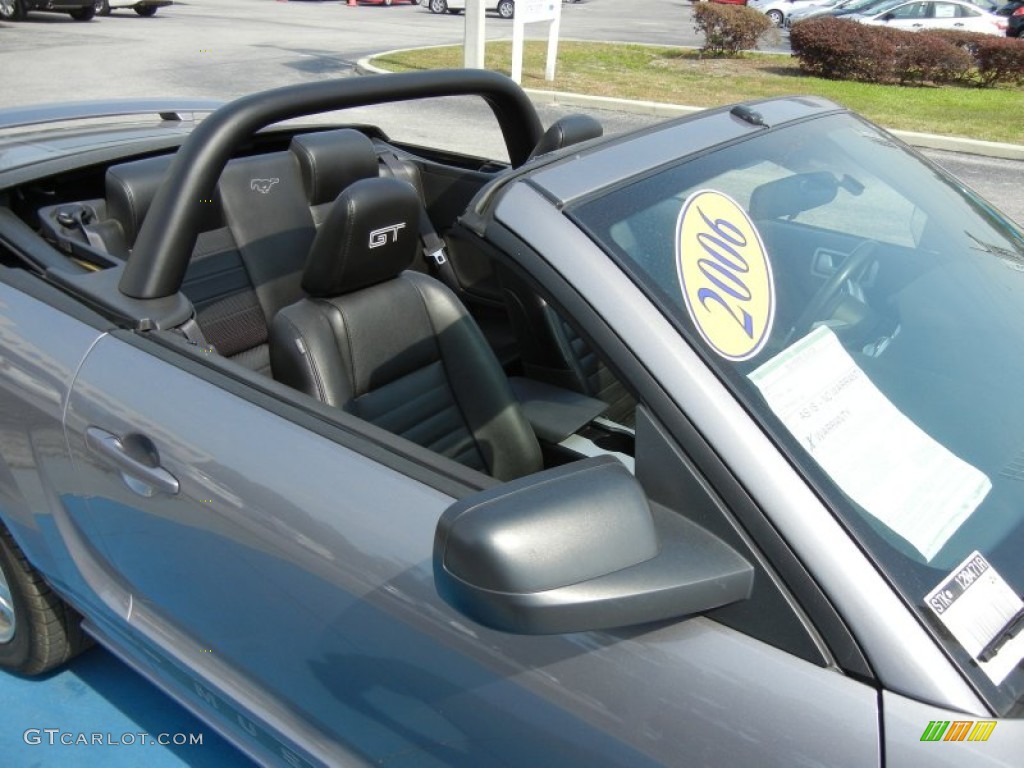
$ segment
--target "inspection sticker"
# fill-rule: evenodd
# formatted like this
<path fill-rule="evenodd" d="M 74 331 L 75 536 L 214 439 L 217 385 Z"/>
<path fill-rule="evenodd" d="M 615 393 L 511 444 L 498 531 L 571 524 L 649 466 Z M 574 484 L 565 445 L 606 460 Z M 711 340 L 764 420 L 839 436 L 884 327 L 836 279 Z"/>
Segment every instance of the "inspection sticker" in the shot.
<path fill-rule="evenodd" d="M 1024 631 L 1009 639 L 994 653 L 985 654 L 985 660 L 980 659 L 986 647 L 1006 631 L 1024 607 L 1024 602 L 979 552 L 974 551 L 952 571 L 948 577 L 925 597 L 925 602 L 942 623 L 996 685 L 1000 684 L 1024 656 Z"/>

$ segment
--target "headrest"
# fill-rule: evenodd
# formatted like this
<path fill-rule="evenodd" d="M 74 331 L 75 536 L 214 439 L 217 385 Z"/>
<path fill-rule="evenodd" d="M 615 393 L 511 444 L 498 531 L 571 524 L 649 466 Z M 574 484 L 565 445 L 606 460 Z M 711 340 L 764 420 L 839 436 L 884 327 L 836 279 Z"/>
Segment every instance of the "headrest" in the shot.
<path fill-rule="evenodd" d="M 120 223 L 128 247 L 134 243 L 146 213 L 156 193 L 163 181 L 172 158 L 171 156 L 159 156 L 108 167 L 105 178 L 105 191 L 109 216 Z"/>
<path fill-rule="evenodd" d="M 302 289 L 312 297 L 331 297 L 355 291 L 393 278 L 410 266 L 419 249 L 418 228 L 420 201 L 412 185 L 396 179 L 375 177 L 354 182 L 339 195 L 317 233 L 309 254 L 302 280 Z"/>
<path fill-rule="evenodd" d="M 105 188 L 108 216 L 120 224 L 127 246 L 132 247 L 145 217 L 157 191 L 163 183 L 174 155 L 162 155 L 108 167 L 105 177 Z M 209 201 L 202 202 L 204 214 L 199 227 L 200 232 L 215 230 L 224 224 L 215 191 Z"/>
<path fill-rule="evenodd" d="M 593 117 L 583 114 L 571 114 L 563 117 L 554 122 L 543 135 L 531 153 L 529 159 L 578 143 L 603 136 L 603 126 Z"/>
<path fill-rule="evenodd" d="M 371 140 L 355 129 L 338 129 L 322 132 L 294 136 L 289 147 L 298 161 L 309 204 L 313 206 L 332 201 L 346 186 L 359 179 L 378 176 L 378 158 Z"/>

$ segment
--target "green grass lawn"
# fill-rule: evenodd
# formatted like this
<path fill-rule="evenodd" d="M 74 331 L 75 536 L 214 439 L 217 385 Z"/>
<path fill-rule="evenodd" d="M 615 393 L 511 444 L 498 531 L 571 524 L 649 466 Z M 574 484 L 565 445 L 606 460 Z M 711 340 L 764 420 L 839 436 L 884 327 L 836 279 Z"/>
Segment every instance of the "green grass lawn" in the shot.
<path fill-rule="evenodd" d="M 1003 86 L 995 88 L 959 87 L 902 87 L 829 80 L 808 76 L 799 71 L 796 60 L 787 56 L 751 53 L 737 59 L 701 58 L 697 51 L 687 49 L 561 41 L 554 83 L 544 80 L 545 43 L 533 41 L 526 44 L 523 68 L 523 87 L 705 107 L 718 106 L 754 98 L 798 94 L 811 94 L 829 98 L 889 128 L 996 141 L 1024 144 L 1024 88 Z M 374 65 L 394 71 L 459 67 L 463 64 L 461 45 L 404 52 L 373 58 Z M 487 44 L 486 68 L 509 74 L 511 59 L 511 43 L 493 42 Z"/>

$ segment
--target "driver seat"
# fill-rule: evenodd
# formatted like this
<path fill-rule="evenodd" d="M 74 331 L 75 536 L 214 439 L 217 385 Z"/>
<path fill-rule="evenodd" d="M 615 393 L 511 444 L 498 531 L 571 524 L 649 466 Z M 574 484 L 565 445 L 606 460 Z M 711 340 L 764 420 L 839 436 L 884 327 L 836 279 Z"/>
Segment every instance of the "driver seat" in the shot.
<path fill-rule="evenodd" d="M 271 323 L 270 353 L 273 378 L 402 437 L 505 481 L 543 469 L 539 444 L 511 390 L 502 367 L 466 309 L 444 284 L 424 274 L 408 270 L 417 254 L 420 201 L 412 185 L 392 178 L 372 178 L 354 182 L 339 195 L 314 240 L 302 278 L 302 288 L 309 296 L 279 311 Z"/>

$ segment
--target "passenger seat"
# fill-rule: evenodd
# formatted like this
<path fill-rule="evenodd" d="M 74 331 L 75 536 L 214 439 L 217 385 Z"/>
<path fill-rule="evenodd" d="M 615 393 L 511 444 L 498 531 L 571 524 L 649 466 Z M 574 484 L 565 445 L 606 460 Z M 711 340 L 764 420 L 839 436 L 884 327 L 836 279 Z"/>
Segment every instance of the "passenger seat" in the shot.
<path fill-rule="evenodd" d="M 540 446 L 510 388 L 503 369 L 467 310 L 444 284 L 424 274 L 408 270 L 418 251 L 417 222 L 422 204 L 413 186 L 389 177 L 357 181 L 340 194 L 314 241 L 301 282 L 308 297 L 280 311 L 272 322 L 270 340 L 273 378 L 461 463 L 507 481 L 542 469 Z"/>

